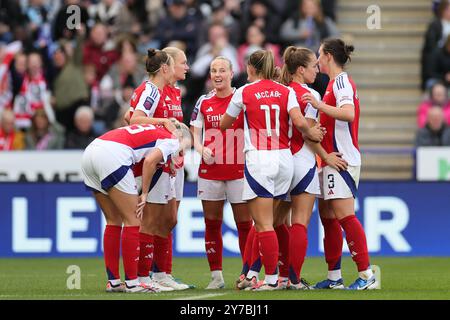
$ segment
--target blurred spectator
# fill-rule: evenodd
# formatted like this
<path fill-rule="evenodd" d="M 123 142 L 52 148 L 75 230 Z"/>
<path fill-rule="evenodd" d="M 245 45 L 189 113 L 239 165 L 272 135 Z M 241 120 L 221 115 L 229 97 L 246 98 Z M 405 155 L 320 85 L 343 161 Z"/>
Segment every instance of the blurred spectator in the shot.
<path fill-rule="evenodd" d="M 88 95 L 88 99 L 89 103 L 88 103 L 93 109 L 94 110 L 100 107 L 100 90 L 99 81 L 97 81 L 96 74 L 96 70 L 94 65 L 92 64 L 88 64 L 83 67 L 83 77 L 85 82 L 89 89 Z"/>
<path fill-rule="evenodd" d="M 51 40 L 50 23 L 48 19 L 48 12 L 45 6 L 45 0 L 29 0 L 28 6 L 24 8 L 25 14 L 29 22 L 27 27 L 31 32 L 31 38 L 34 43 L 35 48 L 45 47 L 50 44 Z"/>
<path fill-rule="evenodd" d="M 85 149 L 96 137 L 93 130 L 93 126 L 94 116 L 93 112 L 91 108 L 87 106 L 82 106 L 77 109 L 75 114 L 74 121 L 75 129 L 67 134 L 65 146 L 66 149 Z"/>
<path fill-rule="evenodd" d="M 100 0 L 97 4 L 88 6 L 88 10 L 89 16 L 96 22 L 98 22 L 112 28 L 114 26 L 117 17 L 122 9 L 122 5 L 121 1 L 117 0 Z"/>
<path fill-rule="evenodd" d="M 334 21 L 336 21 L 336 0 L 321 0 L 321 6 L 323 10 L 324 15 L 330 18 Z"/>
<path fill-rule="evenodd" d="M 227 31 L 229 36 L 229 40 L 232 45 L 237 47 L 241 40 L 241 27 L 238 19 L 240 18 L 240 11 L 239 2 L 235 0 L 230 0 L 226 1 L 220 0 L 213 0 L 211 3 L 210 12 L 207 16 L 203 23 L 202 32 L 200 35 L 201 36 L 199 42 L 202 46 L 208 39 L 208 34 L 209 26 L 213 24 L 220 24 L 224 25 Z"/>
<path fill-rule="evenodd" d="M 145 71 L 145 66 L 139 64 L 139 58 L 137 54 L 136 47 L 135 43 L 128 38 L 123 38 L 119 43 L 120 57 L 118 61 L 111 67 L 108 73 L 105 77 L 110 77 L 112 82 L 113 88 L 120 90 L 130 75 L 136 85 L 141 83 L 147 75 Z"/>
<path fill-rule="evenodd" d="M 316 52 L 320 46 L 321 40 L 328 37 L 334 37 L 339 34 L 338 30 L 334 22 L 329 17 L 325 17 L 319 4 L 318 0 L 302 0 L 295 15 L 284 23 L 281 28 L 280 35 L 281 39 L 287 44 L 298 46 L 306 47 Z"/>
<path fill-rule="evenodd" d="M 431 87 L 429 91 L 429 99 L 423 101 L 419 106 L 417 112 L 417 119 L 419 128 L 423 128 L 426 124 L 427 119 L 427 115 L 429 111 L 433 106 L 437 106 L 443 109 L 444 117 L 446 124 L 450 126 L 450 101 L 448 97 L 448 90 L 443 84 L 438 82 Z"/>
<path fill-rule="evenodd" d="M 14 38 L 14 31 L 17 27 L 22 26 L 26 24 L 26 16 L 22 12 L 20 5 L 19 0 L 10 0 L 6 1 L 0 1 L 0 41 L 7 42 L 11 42 Z"/>
<path fill-rule="evenodd" d="M 26 145 L 26 149 L 37 150 L 47 150 L 62 149 L 64 145 L 64 129 L 61 125 L 56 122 L 50 124 L 48 117 L 46 113 L 43 109 L 37 109 L 33 115 L 31 121 L 31 126 L 26 133 L 25 139 Z"/>
<path fill-rule="evenodd" d="M 89 15 L 87 10 L 80 0 L 65 0 L 64 2 L 65 4 L 61 7 L 57 13 L 54 21 L 52 30 L 53 40 L 57 41 L 62 38 L 69 39 L 73 39 L 76 34 L 76 29 L 69 28 L 67 23 L 74 21 L 72 16 L 75 11 L 67 10 L 69 6 L 76 5 L 80 10 L 80 23 L 87 29 L 87 23 L 89 19 Z"/>
<path fill-rule="evenodd" d="M 75 48 L 72 47 L 71 43 L 65 40 L 60 40 L 58 46 L 53 54 L 53 62 L 57 74 L 53 84 L 54 106 L 57 120 L 69 131 L 73 126 L 73 119 L 75 111 L 80 105 L 87 102 L 89 97 L 89 90 L 88 85 L 85 81 L 83 73 L 83 53 L 84 33 L 82 28 L 76 38 Z"/>
<path fill-rule="evenodd" d="M 193 59 L 197 50 L 198 46 L 197 40 L 199 31 L 201 26 L 201 23 L 195 15 L 188 15 L 188 9 L 186 3 L 182 0 L 166 0 L 168 12 L 168 15 L 160 20 L 156 33 L 156 37 L 160 42 L 161 47 L 166 47 L 170 41 L 175 40 L 183 41 L 186 45 L 186 54 L 190 62 Z"/>
<path fill-rule="evenodd" d="M 11 76 L 9 71 L 10 65 L 12 62 L 16 53 L 21 49 L 21 42 L 14 42 L 8 45 L 0 45 L 0 62 L 1 60 L 0 69 L 0 112 L 6 108 L 10 108 L 11 106 L 13 96 L 13 92 Z"/>
<path fill-rule="evenodd" d="M 427 118 L 427 122 L 424 128 L 419 129 L 416 136 L 416 146 L 450 146 L 450 128 L 445 125 L 442 108 L 437 106 L 432 108 L 428 111 Z"/>
<path fill-rule="evenodd" d="M 0 151 L 19 150 L 24 149 L 25 146 L 24 135 L 21 131 L 15 129 L 15 116 L 12 110 L 6 109 L 0 112 Z"/>
<path fill-rule="evenodd" d="M 245 71 L 246 69 L 247 60 L 252 53 L 260 49 L 265 49 L 270 51 L 274 54 L 275 62 L 276 66 L 282 66 L 283 62 L 280 53 L 280 46 L 266 42 L 266 37 L 260 28 L 256 25 L 252 25 L 247 29 L 246 38 L 246 42 L 238 47 L 238 58 L 239 66 L 241 71 Z"/>
<path fill-rule="evenodd" d="M 95 116 L 96 122 L 99 121 L 105 123 L 105 130 L 113 129 L 117 120 L 123 115 L 124 111 L 128 111 L 130 107 L 129 103 L 133 94 L 134 90 L 137 86 L 130 75 L 123 85 L 121 90 L 116 90 L 113 101 L 108 105 L 101 109 L 96 111 Z"/>
<path fill-rule="evenodd" d="M 119 52 L 113 48 L 111 43 L 108 40 L 108 32 L 106 27 L 102 24 L 96 24 L 92 29 L 89 38 L 89 40 L 85 43 L 83 53 L 83 64 L 94 64 L 96 68 L 96 77 L 99 82 L 108 71 L 111 66 L 119 59 Z"/>
<path fill-rule="evenodd" d="M 21 52 L 19 52 L 14 58 L 14 63 L 12 64 L 10 72 L 11 72 L 13 95 L 14 96 L 15 96 L 20 92 L 20 88 L 22 87 L 23 80 L 24 80 L 27 68 L 27 55 Z"/>
<path fill-rule="evenodd" d="M 241 35 L 243 39 L 249 26 L 254 24 L 260 27 L 263 31 L 266 36 L 268 42 L 275 43 L 279 43 L 279 30 L 281 23 L 281 14 L 271 5 L 270 1 L 266 0 L 250 0 L 244 1 L 243 18 L 242 16 L 241 26 L 242 28 Z"/>
<path fill-rule="evenodd" d="M 433 54 L 430 63 L 429 68 L 430 70 L 426 72 L 431 76 L 427 81 L 426 88 L 428 88 L 433 85 L 436 81 L 444 82 L 448 89 L 450 86 L 450 34 L 447 38 L 445 45 L 441 48 L 437 48 Z"/>
<path fill-rule="evenodd" d="M 232 62 L 233 71 L 236 76 L 240 71 L 237 59 L 237 51 L 229 42 L 228 34 L 225 28 L 222 24 L 214 24 L 210 26 L 208 33 L 208 43 L 204 44 L 197 52 L 196 59 L 192 65 L 191 72 L 193 76 L 198 78 L 207 77 L 211 61 L 218 56 L 224 56 Z"/>
<path fill-rule="evenodd" d="M 427 82 L 432 76 L 429 66 L 433 64 L 433 55 L 438 49 L 444 46 L 448 36 L 450 35 L 450 4 L 448 0 L 442 0 L 437 10 L 437 15 L 428 26 L 425 36 L 424 43 L 422 50 L 421 65 L 422 63 L 422 90 L 426 89 Z"/>
<path fill-rule="evenodd" d="M 162 0 L 124 0 L 121 9 L 115 20 L 114 26 L 118 34 L 131 34 L 138 36 L 141 34 L 147 34 L 154 29 L 163 13 Z"/>
<path fill-rule="evenodd" d="M 44 108 L 46 103 L 49 103 L 47 95 L 47 84 L 43 75 L 42 62 L 41 56 L 38 53 L 34 52 L 28 55 L 27 60 L 27 71 L 23 80 L 19 93 L 14 100 L 14 111 L 16 115 L 16 125 L 20 128 L 28 128 L 31 124 L 31 118 L 36 110 Z"/>
<path fill-rule="evenodd" d="M 234 77 L 237 78 L 240 71 L 237 59 L 237 50 L 229 43 L 227 31 L 222 24 L 214 24 L 210 26 L 208 34 L 208 42 L 199 49 L 195 60 L 191 67 L 189 80 L 186 82 L 187 90 L 186 102 L 190 105 L 195 102 L 196 99 L 204 92 L 206 83 L 209 79 L 209 69 L 211 61 L 218 56 L 224 56 L 232 62 Z"/>

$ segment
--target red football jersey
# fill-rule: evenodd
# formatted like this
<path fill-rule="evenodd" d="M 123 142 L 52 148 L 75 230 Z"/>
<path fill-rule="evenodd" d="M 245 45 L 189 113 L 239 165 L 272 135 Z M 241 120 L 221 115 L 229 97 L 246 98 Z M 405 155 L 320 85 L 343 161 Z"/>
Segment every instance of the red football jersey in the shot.
<path fill-rule="evenodd" d="M 334 106 L 338 108 L 347 104 L 353 105 L 355 109 L 355 119 L 351 122 L 342 121 L 331 117 L 322 112 L 320 114 L 320 121 L 322 126 L 326 128 L 327 132 L 322 141 L 322 146 L 328 153 L 333 152 L 339 152 L 343 153 L 343 158 L 352 166 L 357 166 L 361 165 L 361 158 L 359 150 L 358 141 L 359 116 L 360 112 L 359 103 L 356 86 L 352 79 L 348 77 L 347 72 L 343 72 L 334 79 L 329 82 L 323 100 L 327 105 Z"/>
<path fill-rule="evenodd" d="M 164 111 L 164 117 L 169 118 L 176 118 L 178 121 L 183 122 L 183 113 L 181 105 L 181 92 L 179 88 L 171 85 L 166 85 L 163 89 L 163 95 L 164 105 L 163 103 Z"/>
<path fill-rule="evenodd" d="M 320 101 L 321 97 L 315 90 L 308 88 L 308 86 L 304 84 L 304 85 L 300 84 L 296 82 L 292 82 L 288 85 L 295 91 L 300 108 L 303 115 L 307 118 L 315 119 L 317 122 L 318 118 L 318 110 L 314 108 L 311 104 L 300 101 L 303 94 L 310 93 L 310 92 L 314 94 L 316 98 Z M 292 154 L 295 154 L 303 148 L 304 144 L 304 140 L 302 134 L 298 129 L 294 127 L 292 132 L 291 143 L 291 150 Z"/>
<path fill-rule="evenodd" d="M 131 152 L 133 159 L 133 163 L 141 162 L 149 152 L 155 148 L 159 148 L 162 152 L 164 156 L 164 162 L 169 155 L 177 150 L 179 146 L 178 139 L 173 136 L 168 130 L 161 126 L 156 126 L 148 124 L 143 124 L 141 125 L 135 125 L 127 126 L 112 130 L 97 138 L 98 140 L 111 141 L 128 147 Z"/>
<path fill-rule="evenodd" d="M 292 89 L 274 81 L 264 79 L 245 85 L 237 90 L 233 96 L 229 106 L 226 112 L 233 117 L 237 117 L 244 109 L 245 151 L 252 150 L 276 150 L 289 148 L 289 133 L 290 129 L 289 112 L 293 107 L 299 107 L 294 91 Z"/>
<path fill-rule="evenodd" d="M 214 163 L 208 164 L 201 160 L 199 171 L 199 177 L 211 180 L 232 180 L 244 178 L 244 158 L 243 149 L 244 145 L 243 126 L 243 113 L 241 113 L 233 124 L 232 129 L 225 132 L 221 131 L 219 127 L 221 117 L 225 113 L 233 95 L 223 98 L 218 97 L 213 91 L 212 93 L 202 96 L 197 102 L 192 114 L 190 124 L 195 127 L 203 129 L 203 145 L 209 148 L 213 151 Z"/>

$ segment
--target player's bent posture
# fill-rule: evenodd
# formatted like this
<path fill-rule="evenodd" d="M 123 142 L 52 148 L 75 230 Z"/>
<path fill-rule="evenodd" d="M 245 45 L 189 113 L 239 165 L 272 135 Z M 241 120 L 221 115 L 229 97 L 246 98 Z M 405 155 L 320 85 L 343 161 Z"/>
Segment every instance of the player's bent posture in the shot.
<path fill-rule="evenodd" d="M 179 144 L 182 136 L 180 132 L 174 131 L 175 136 L 163 127 L 148 124 L 146 125 L 132 125 L 110 131 L 96 139 L 88 146 L 84 152 L 82 160 L 82 170 L 86 186 L 93 190 L 95 198 L 104 213 L 107 224 L 104 235 L 104 256 L 108 280 L 106 292 L 124 291 L 129 292 L 160 292 L 158 288 L 140 282 L 137 275 L 140 250 L 139 243 L 139 231 L 142 214 L 142 203 L 138 201 L 137 187 L 131 167 L 143 159 L 143 184 L 144 190 L 148 190 L 153 176 L 159 163 L 166 162 L 169 156 L 179 151 L 186 143 Z M 120 250 L 122 254 L 125 274 L 125 285 L 121 284 L 119 269 Z M 141 197 L 147 196 L 145 191 Z"/>
<path fill-rule="evenodd" d="M 325 232 L 325 256 L 329 266 L 328 279 L 316 284 L 315 288 L 321 289 L 338 288 L 344 287 L 340 269 L 340 260 L 342 248 L 342 231 L 338 227 L 337 222 L 345 232 L 348 246 L 359 273 L 359 277 L 347 288 L 356 290 L 373 289 L 379 288 L 370 265 L 365 232 L 354 212 L 354 198 L 356 194 L 359 181 L 361 158 L 358 146 L 359 106 L 359 100 L 354 82 L 343 69 L 355 47 L 347 45 L 340 39 L 329 39 L 324 41 L 319 50 L 319 69 L 331 78 L 322 102 L 309 93 L 305 94 L 301 98 L 305 103 L 309 103 L 321 112 L 320 117 L 320 123 L 327 129 L 327 134 L 322 141 L 322 145 L 326 152 L 340 152 L 348 164 L 348 169 L 339 171 L 328 165 L 322 168 L 322 184 L 324 197 L 327 209 L 322 206 L 320 213 Z"/>
<path fill-rule="evenodd" d="M 248 79 L 250 83 L 236 90 L 226 112 L 221 119 L 220 128 L 224 130 L 230 128 L 238 115 L 244 110 L 245 159 L 243 200 L 248 200 L 249 209 L 256 226 L 256 235 L 261 253 L 261 257 L 265 270 L 265 279 L 252 288 L 257 291 L 276 290 L 278 286 L 278 240 L 273 227 L 274 209 L 278 203 L 277 199 L 285 199 L 293 176 L 293 161 L 289 146 L 289 125 L 290 121 L 309 138 L 315 141 L 320 141 L 324 134 L 319 127 L 310 128 L 301 113 L 294 91 L 287 87 L 272 80 L 274 76 L 274 60 L 272 52 L 264 50 L 258 50 L 249 57 L 247 68 Z"/>
<path fill-rule="evenodd" d="M 288 201 L 282 201 L 276 213 L 275 228 L 280 246 L 280 286 L 292 289 L 310 289 L 309 284 L 301 276 L 301 271 L 306 254 L 308 240 L 307 231 L 316 196 L 321 194 L 315 154 L 315 144 L 304 140 L 301 132 L 293 128 L 290 147 L 294 160 L 294 175 L 289 190 Z M 286 49 L 283 57 L 284 63 L 281 74 L 281 82 L 290 87 L 295 91 L 300 107 L 310 127 L 316 126 L 318 119 L 318 111 L 311 104 L 300 101 L 300 97 L 306 93 L 311 93 L 320 101 L 320 94 L 306 85 L 314 83 L 318 70 L 318 62 L 314 52 L 306 48 L 298 48 L 291 46 Z M 346 169 L 345 160 L 341 159 L 337 153 L 322 153 L 322 157 L 327 164 L 339 170 Z M 288 230 L 285 222 L 291 208 L 290 226 Z"/>
<path fill-rule="evenodd" d="M 173 243 L 172 231 L 177 223 L 178 208 L 183 197 L 184 181 L 184 161 L 182 155 L 179 162 L 175 167 L 175 172 L 170 178 L 170 182 L 174 191 L 174 199 L 169 199 L 168 204 L 165 208 L 164 215 L 160 217 L 162 222 L 154 239 L 154 257 L 152 269 L 152 279 L 164 286 L 172 288 L 176 290 L 183 290 L 192 287 L 175 279 L 172 275 L 172 251 Z M 161 49 L 174 59 L 174 72 L 169 83 L 164 86 L 163 91 L 163 108 L 162 117 L 171 118 L 183 123 L 183 116 L 181 96 L 181 91 L 177 84 L 178 81 L 185 80 L 189 68 L 185 53 L 180 49 L 173 47 L 168 47 Z M 169 229 L 169 234 L 167 237 L 159 236 L 167 233 Z M 162 170 L 169 174 L 168 168 Z"/>
<path fill-rule="evenodd" d="M 243 113 L 239 114 L 239 119 L 234 123 L 232 129 L 228 129 L 226 133 L 220 131 L 219 126 L 220 119 L 225 112 L 229 104 L 235 90 L 231 85 L 233 75 L 231 61 L 224 57 L 219 56 L 212 61 L 210 67 L 210 75 L 214 90 L 210 93 L 199 98 L 191 117 L 191 128 L 194 134 L 194 147 L 203 157 L 199 168 L 198 189 L 198 197 L 202 200 L 205 222 L 205 247 L 212 278 L 206 289 L 220 289 L 225 287 L 222 271 L 222 255 L 223 251 L 222 228 L 224 201 L 228 200 L 231 204 L 238 232 L 240 252 L 243 257 L 248 232 L 253 225 L 246 202 L 242 200 L 242 195 L 244 182 L 243 127 Z"/>
<path fill-rule="evenodd" d="M 172 167 L 167 164 L 156 172 L 148 193 L 147 204 L 144 209 L 144 217 L 141 225 L 140 242 L 142 248 L 139 266 L 138 274 L 142 282 L 158 286 L 163 290 L 182 290 L 190 288 L 185 284 L 177 283 L 170 274 L 172 266 L 171 253 L 171 240 L 170 233 L 176 223 L 176 200 L 175 177 L 183 162 L 182 156 L 177 156 L 178 163 L 174 163 L 175 157 L 171 159 Z M 136 89 L 130 104 L 131 123 L 136 124 L 160 122 L 165 124 L 178 119 L 182 120 L 182 113 L 179 98 L 179 90 L 171 85 L 183 77 L 188 70 L 184 53 L 173 48 L 166 48 L 166 52 L 159 49 L 153 59 L 147 58 L 147 67 L 153 87 L 149 87 L 147 82 L 146 87 L 142 85 Z M 136 176 L 142 175 L 139 164 L 134 170 Z M 169 63 L 170 69 L 164 70 L 165 61 Z M 154 268 L 154 277 L 150 278 L 150 271 Z M 167 51 L 175 55 L 177 62 L 171 55 Z M 170 272 L 166 274 L 166 270 Z"/>

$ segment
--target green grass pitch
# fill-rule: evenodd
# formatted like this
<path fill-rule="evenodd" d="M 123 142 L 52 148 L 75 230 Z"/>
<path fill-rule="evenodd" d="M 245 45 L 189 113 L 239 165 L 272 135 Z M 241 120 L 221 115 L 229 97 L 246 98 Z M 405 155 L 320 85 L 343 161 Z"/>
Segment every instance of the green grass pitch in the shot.
<path fill-rule="evenodd" d="M 371 263 L 381 268 L 381 290 L 354 292 L 338 290 L 330 291 L 301 291 L 251 292 L 235 291 L 234 282 L 239 274 L 241 263 L 239 258 L 224 258 L 224 275 L 226 283 L 226 288 L 222 290 L 204 290 L 210 279 L 210 274 L 206 258 L 174 258 L 174 276 L 181 278 L 184 282 L 196 285 L 196 289 L 166 293 L 152 294 L 109 294 L 105 292 L 106 276 L 104 270 L 103 260 L 99 258 L 7 259 L 0 259 L 0 300 L 7 299 L 122 299 L 186 299 L 190 300 L 199 299 L 256 300 L 275 299 L 296 299 L 300 300 L 307 299 L 346 299 L 380 300 L 411 299 L 450 299 L 450 260 L 446 258 L 412 258 L 372 257 Z M 323 279 L 326 274 L 326 267 L 323 258 L 307 258 L 303 270 L 303 275 L 309 282 L 314 283 Z M 76 265 L 80 267 L 81 273 L 81 289 L 68 289 L 66 283 L 69 276 L 66 272 L 69 265 Z M 345 257 L 342 264 L 344 281 L 347 286 L 356 278 L 356 268 L 349 257 Z"/>

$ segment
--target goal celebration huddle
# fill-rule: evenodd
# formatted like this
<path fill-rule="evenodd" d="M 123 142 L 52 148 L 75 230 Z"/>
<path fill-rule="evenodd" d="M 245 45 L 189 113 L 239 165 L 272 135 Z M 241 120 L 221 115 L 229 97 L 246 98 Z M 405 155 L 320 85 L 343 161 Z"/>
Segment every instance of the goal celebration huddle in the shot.
<path fill-rule="evenodd" d="M 129 125 L 108 132 L 94 140 L 85 150 L 81 161 L 85 185 L 91 190 L 107 221 L 104 234 L 104 256 L 107 278 L 106 292 L 155 293 L 193 288 L 172 276 L 172 232 L 176 225 L 178 212 L 183 196 L 184 178 L 183 157 L 186 150 L 193 147 L 202 157 L 198 172 L 197 198 L 202 202 L 205 227 L 205 251 L 211 273 L 211 280 L 206 289 L 224 289 L 222 224 L 225 200 L 230 203 L 237 229 L 242 263 L 241 273 L 236 272 L 235 287 L 240 290 L 260 291 L 281 290 L 342 289 L 360 290 L 380 288 L 370 264 L 364 229 L 355 215 L 355 203 L 362 159 L 358 147 L 359 102 L 356 85 L 344 69 L 354 48 L 339 39 L 326 39 L 321 45 L 317 54 L 306 48 L 290 46 L 284 52 L 282 69 L 276 68 L 273 53 L 267 50 L 256 50 L 246 60 L 248 83 L 239 88 L 232 87 L 233 70 L 232 61 L 222 56 L 211 57 L 210 72 L 212 91 L 198 98 L 190 119 L 190 128 L 184 124 L 180 90 L 176 83 L 185 80 L 189 68 L 184 52 L 170 46 L 161 50 L 149 49 L 146 62 L 147 80 L 135 89 L 125 120 Z M 308 244 L 307 230 L 316 198 L 324 231 L 324 256 L 329 269 L 323 281 L 310 285 L 301 274 Z M 354 279 L 342 279 L 341 262 L 344 233 L 351 255 L 357 269 Z M 308 86 L 315 81 L 319 70 L 330 78 L 324 97 Z M 121 278 L 119 268 L 121 255 L 125 278 Z"/>

